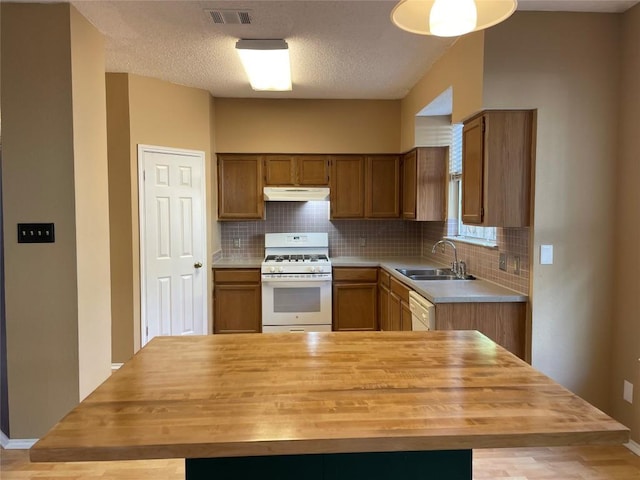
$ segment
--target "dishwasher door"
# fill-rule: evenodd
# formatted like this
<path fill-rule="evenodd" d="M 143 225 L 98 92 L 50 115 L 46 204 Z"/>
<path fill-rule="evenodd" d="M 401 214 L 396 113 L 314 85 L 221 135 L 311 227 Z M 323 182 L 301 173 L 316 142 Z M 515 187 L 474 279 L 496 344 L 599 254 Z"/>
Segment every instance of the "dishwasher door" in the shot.
<path fill-rule="evenodd" d="M 435 306 L 423 297 L 414 291 L 410 291 L 409 296 L 409 305 L 412 316 L 412 331 L 424 331 L 435 330 Z"/>

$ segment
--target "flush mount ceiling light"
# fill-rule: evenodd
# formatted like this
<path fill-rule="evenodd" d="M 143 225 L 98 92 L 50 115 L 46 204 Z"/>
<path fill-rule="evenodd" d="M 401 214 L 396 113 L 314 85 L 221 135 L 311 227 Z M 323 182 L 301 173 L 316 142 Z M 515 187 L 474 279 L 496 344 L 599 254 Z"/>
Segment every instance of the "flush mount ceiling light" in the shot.
<path fill-rule="evenodd" d="M 289 54 L 287 42 L 281 39 L 273 40 L 243 39 L 236 42 L 236 48 L 253 89 L 261 91 L 291 91 L 292 87 Z"/>
<path fill-rule="evenodd" d="M 517 6 L 517 0 L 402 0 L 394 8 L 391 13 L 391 21 L 401 29 L 418 34 L 448 37 L 457 36 L 490 27 L 503 21 L 513 14 Z"/>

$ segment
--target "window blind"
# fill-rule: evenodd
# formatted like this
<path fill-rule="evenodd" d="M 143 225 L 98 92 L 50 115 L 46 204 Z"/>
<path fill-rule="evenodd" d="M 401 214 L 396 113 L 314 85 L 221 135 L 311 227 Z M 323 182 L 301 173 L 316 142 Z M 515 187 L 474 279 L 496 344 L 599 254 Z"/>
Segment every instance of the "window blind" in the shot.
<path fill-rule="evenodd" d="M 449 171 L 451 176 L 460 176 L 462 172 L 462 138 L 463 124 L 453 124 L 452 129 L 451 142 Z"/>

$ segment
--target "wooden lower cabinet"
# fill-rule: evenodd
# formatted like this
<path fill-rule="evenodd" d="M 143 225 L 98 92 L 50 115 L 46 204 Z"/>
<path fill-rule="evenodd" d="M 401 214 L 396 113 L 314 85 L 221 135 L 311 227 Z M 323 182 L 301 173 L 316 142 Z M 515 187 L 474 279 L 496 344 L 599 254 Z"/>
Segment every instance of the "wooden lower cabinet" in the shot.
<path fill-rule="evenodd" d="M 526 303 L 437 303 L 436 308 L 436 330 L 477 330 L 522 359 L 525 359 L 526 317 Z"/>
<path fill-rule="evenodd" d="M 392 277 L 390 279 L 390 322 L 391 330 L 412 331 L 411 314 L 409 307 L 409 293 L 411 289 L 399 281 Z"/>
<path fill-rule="evenodd" d="M 337 267 L 333 270 L 333 331 L 364 331 L 378 330 L 377 307 L 378 298 L 377 293 L 377 268 L 363 268 Z"/>
<path fill-rule="evenodd" d="M 260 269 L 214 269 L 214 293 L 213 297 L 214 311 L 214 317 L 213 321 L 215 334 L 224 333 L 261 333 L 261 296 Z"/>
<path fill-rule="evenodd" d="M 408 331 L 412 330 L 411 319 L 411 313 L 409 307 L 409 291 L 412 290 L 401 282 L 390 276 L 390 274 L 383 269 L 379 269 L 378 297 L 378 303 L 379 309 L 378 314 L 380 330 L 387 331 Z"/>
<path fill-rule="evenodd" d="M 383 331 L 391 331 L 390 318 L 390 292 L 389 288 L 390 276 L 384 269 L 380 268 L 378 272 L 378 321 L 379 329 Z"/>

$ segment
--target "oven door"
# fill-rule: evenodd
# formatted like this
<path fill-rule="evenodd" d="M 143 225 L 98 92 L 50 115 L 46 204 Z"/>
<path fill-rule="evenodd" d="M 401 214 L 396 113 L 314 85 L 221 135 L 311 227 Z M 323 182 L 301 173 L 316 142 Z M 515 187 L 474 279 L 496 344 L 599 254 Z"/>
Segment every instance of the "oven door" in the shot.
<path fill-rule="evenodd" d="M 332 285 L 331 278 L 316 279 L 310 278 L 298 278 L 289 280 L 284 278 L 272 279 L 262 278 L 262 326 L 322 325 L 330 327 L 332 322 L 331 311 L 331 295 Z"/>

